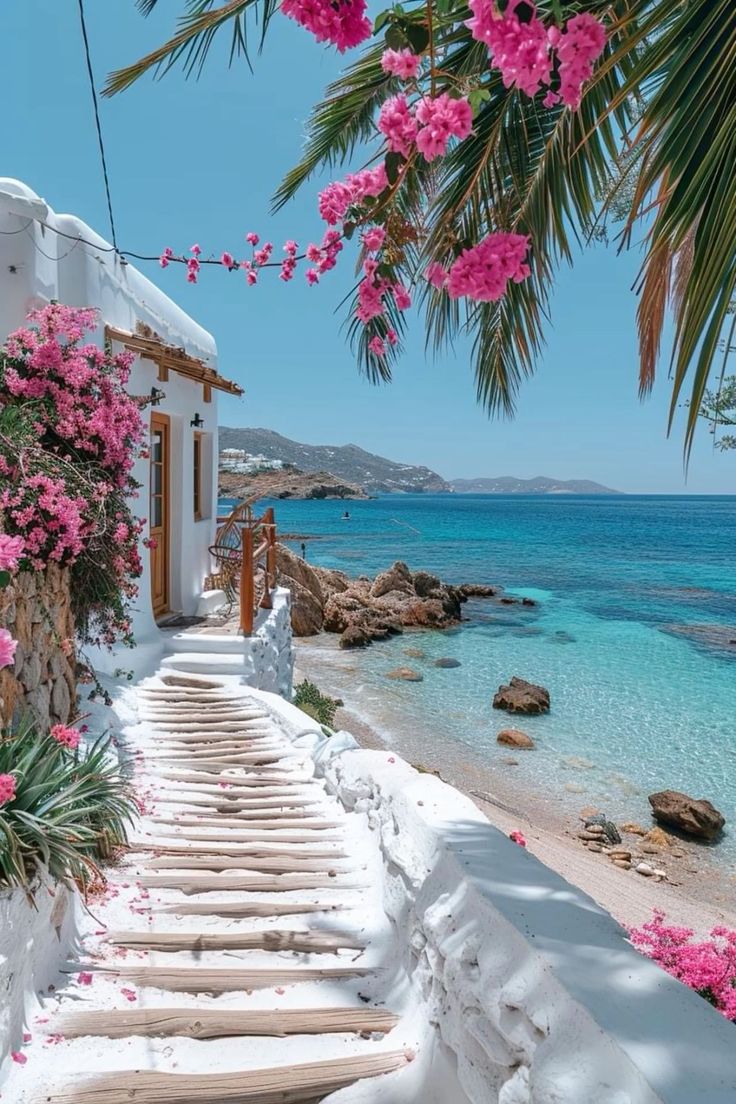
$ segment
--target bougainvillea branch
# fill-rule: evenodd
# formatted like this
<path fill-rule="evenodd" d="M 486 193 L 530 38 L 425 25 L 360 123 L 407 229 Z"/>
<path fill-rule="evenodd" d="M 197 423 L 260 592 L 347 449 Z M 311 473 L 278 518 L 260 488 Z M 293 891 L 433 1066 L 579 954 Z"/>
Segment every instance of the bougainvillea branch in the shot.
<path fill-rule="evenodd" d="M 379 146 L 377 167 L 365 168 L 325 187 L 318 196 L 319 215 L 329 225 L 320 245 L 310 244 L 302 255 L 292 240 L 284 245 L 285 259 L 274 261 L 271 242 L 257 249 L 258 236 L 247 234 L 252 256 L 236 260 L 236 252 L 224 251 L 218 262 L 230 271 L 243 271 L 248 285 L 256 284 L 260 270 L 279 266 L 281 280 L 291 281 L 301 260 L 312 262 L 304 276 L 311 285 L 334 266 L 346 240 L 360 227 L 361 269 L 353 311 L 367 358 L 383 366 L 400 341 L 393 321 L 412 305 L 411 288 L 422 275 L 416 262 L 428 237 L 426 219 L 432 201 L 433 167 L 473 133 L 474 112 L 485 96 L 483 72 L 459 82 L 436 64 L 436 38 L 431 1 L 426 6 L 426 22 L 392 20 L 386 34 L 386 47 L 380 58 L 385 93 L 370 121 Z M 529 98 L 544 90 L 543 106 L 550 109 L 561 102 L 573 111 L 580 107 L 583 87 L 607 43 L 603 23 L 588 13 L 575 14 L 563 24 L 543 22 L 530 0 L 510 0 L 502 13 L 494 0 L 469 0 L 473 17 L 459 26 L 488 48 L 488 62 L 499 71 L 505 88 L 518 88 Z M 501 206 L 478 240 L 451 238 L 451 256 L 432 256 L 423 274 L 435 294 L 482 303 L 497 303 L 506 293 L 509 280 L 519 284 L 531 275 L 532 236 L 503 223 Z M 309 30 L 319 42 L 328 41 L 342 51 L 363 42 L 371 34 L 363 0 L 287 0 L 281 10 Z M 163 268 L 175 261 L 186 266 L 188 282 L 197 283 L 203 263 L 198 243 L 184 256 L 167 247 L 159 260 Z M 426 185 L 424 192 L 406 204 L 400 193 L 412 187 L 417 171 Z M 445 18 L 445 32 L 454 33 L 457 20 Z"/>

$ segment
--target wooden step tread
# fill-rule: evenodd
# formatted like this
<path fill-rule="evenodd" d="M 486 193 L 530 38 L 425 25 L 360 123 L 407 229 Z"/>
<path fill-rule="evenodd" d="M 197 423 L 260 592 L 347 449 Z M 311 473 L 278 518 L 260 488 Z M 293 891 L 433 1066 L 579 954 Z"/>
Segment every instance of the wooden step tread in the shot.
<path fill-rule="evenodd" d="M 187 855 L 164 855 L 145 860 L 141 865 L 148 870 L 175 870 L 187 877 L 191 872 L 208 871 L 212 872 L 241 870 L 283 874 L 306 872 L 311 873 L 332 873 L 345 872 L 345 868 L 341 867 L 340 861 L 331 856 L 329 860 L 324 858 L 308 858 L 293 854 L 284 856 L 270 855 L 265 857 L 214 855 L 207 856 Z"/>
<path fill-rule="evenodd" d="M 178 890 L 188 895 L 215 891 L 258 892 L 289 892 L 297 890 L 305 890 L 329 888 L 340 889 L 351 889 L 364 888 L 360 883 L 342 883 L 337 877 L 324 874 L 282 875 L 223 874 L 207 874 L 143 875 L 137 881 L 146 888 L 169 889 Z"/>
<path fill-rule="evenodd" d="M 215 1071 L 205 1074 L 170 1073 L 142 1070 L 127 1070 L 85 1079 L 76 1085 L 46 1091 L 35 1098 L 34 1104 L 132 1104 L 237 1104 L 314 1104 L 330 1094 L 360 1079 L 379 1076 L 401 1069 L 410 1059 L 404 1050 L 329 1060 L 320 1062 L 227 1073 Z"/>
<path fill-rule="evenodd" d="M 232 968 L 122 966 L 108 967 L 92 963 L 84 968 L 91 971 L 121 978 L 143 987 L 182 992 L 219 994 L 229 992 L 244 992 L 272 987 L 362 977 L 375 972 L 375 968 L 349 966 L 343 967 L 297 967 L 277 969 L 263 968 Z"/>
<path fill-rule="evenodd" d="M 372 1033 L 388 1033 L 397 1025 L 399 1017 L 383 1009 L 363 1008 L 322 1008 L 254 1011 L 234 1010 L 196 1009 L 183 1007 L 83 1012 L 74 1011 L 62 1017 L 58 1030 L 67 1038 L 90 1036 L 121 1038 L 134 1035 L 150 1037 L 163 1036 L 179 1036 L 200 1039 L 208 1039 L 232 1036 L 257 1036 L 282 1037 L 293 1034 Z"/>
<path fill-rule="evenodd" d="M 335 912 L 344 910 L 345 906 L 337 903 L 328 904 L 317 902 L 282 902 L 275 900 L 246 902 L 239 901 L 189 902 L 183 901 L 176 904 L 155 908 L 153 912 L 163 914 L 213 916 L 237 918 L 268 918 L 292 915 Z"/>
<path fill-rule="evenodd" d="M 341 949 L 365 950 L 365 941 L 346 933 L 316 930 L 308 931 L 298 931 L 282 929 L 270 929 L 263 931 L 237 933 L 229 932 L 208 932 L 204 933 L 188 932 L 124 931 L 108 933 L 106 939 L 115 945 L 153 951 L 211 951 L 260 949 L 277 952 L 290 951 L 309 953 L 335 953 Z"/>

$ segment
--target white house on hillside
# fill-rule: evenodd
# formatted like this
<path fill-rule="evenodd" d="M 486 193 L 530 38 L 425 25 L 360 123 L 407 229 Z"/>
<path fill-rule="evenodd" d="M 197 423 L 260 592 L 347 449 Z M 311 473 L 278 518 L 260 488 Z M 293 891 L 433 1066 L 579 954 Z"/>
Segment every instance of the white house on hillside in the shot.
<path fill-rule="evenodd" d="M 211 564 L 208 550 L 214 541 L 217 506 L 217 399 L 220 391 L 240 395 L 241 387 L 218 374 L 215 339 L 137 270 L 116 255 L 107 242 L 75 216 L 57 214 L 25 184 L 0 177 L 0 340 L 23 323 L 29 311 L 55 300 L 68 305 L 97 308 L 101 315 L 97 341 L 111 340 L 115 349 L 125 347 L 137 354 L 130 382 L 130 392 L 150 398 L 143 415 L 150 423 L 150 460 L 140 460 L 133 474 L 142 486 L 139 513 L 150 520 L 146 534 L 154 547 L 141 547 L 144 569 L 133 627 L 138 642 L 158 638 L 157 623 L 172 613 L 195 614 Z"/>

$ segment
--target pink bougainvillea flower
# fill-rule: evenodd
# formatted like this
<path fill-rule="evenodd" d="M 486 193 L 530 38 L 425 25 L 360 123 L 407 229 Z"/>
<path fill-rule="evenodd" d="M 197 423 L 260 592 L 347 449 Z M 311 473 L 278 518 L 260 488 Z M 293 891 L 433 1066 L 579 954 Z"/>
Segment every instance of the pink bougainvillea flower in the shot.
<path fill-rule="evenodd" d="M 549 84 L 553 61 L 550 52 L 546 28 L 537 15 L 535 5 L 529 0 L 509 0 L 503 14 L 499 14 L 495 0 L 468 0 L 473 17 L 467 24 L 472 36 L 488 46 L 493 65 L 500 70 L 503 83 L 506 88 L 517 87 L 530 96 L 534 96 L 541 87 Z M 517 14 L 517 9 L 522 6 L 528 16 L 523 23 Z"/>
<path fill-rule="evenodd" d="M 307 270 L 305 274 L 306 279 L 309 285 L 313 286 L 319 283 L 319 274 L 316 269 L 311 269 Z"/>
<path fill-rule="evenodd" d="M 223 266 L 229 269 L 235 266 L 233 255 L 226 251 L 222 253 L 220 260 Z"/>
<path fill-rule="evenodd" d="M 710 941 L 692 942 L 694 933 L 691 929 L 666 924 L 664 912 L 655 909 L 653 919 L 638 929 L 633 927 L 629 933 L 633 945 L 673 976 L 703 996 L 729 1020 L 736 1020 L 736 931 L 720 926 L 712 929 Z"/>
<path fill-rule="evenodd" d="M 24 552 L 24 542 L 22 537 L 18 536 L 13 537 L 4 533 L 0 533 L 0 571 L 7 571 L 13 573 L 18 570 L 18 563 Z"/>
<path fill-rule="evenodd" d="M 398 335 L 394 329 L 389 328 L 386 333 L 386 340 L 391 347 L 398 345 Z"/>
<path fill-rule="evenodd" d="M 11 774 L 0 774 L 0 805 L 5 804 L 14 799 L 16 790 L 16 778 Z"/>
<path fill-rule="evenodd" d="M 86 986 L 90 986 L 93 981 L 93 974 L 89 972 L 80 972 L 77 979 L 80 985 Z"/>
<path fill-rule="evenodd" d="M 417 122 L 404 94 L 401 93 L 384 101 L 381 107 L 377 123 L 378 129 L 386 138 L 388 149 L 407 158 L 417 136 Z"/>
<path fill-rule="evenodd" d="M 362 242 L 368 252 L 377 252 L 383 245 L 385 238 L 385 232 L 383 228 L 379 226 L 375 226 L 365 231 L 362 236 Z"/>
<path fill-rule="evenodd" d="M 411 296 L 407 289 L 399 283 L 395 283 L 391 289 L 397 309 L 403 311 L 410 308 L 412 301 Z"/>
<path fill-rule="evenodd" d="M 0 628 L 0 668 L 8 667 L 12 665 L 17 647 L 17 642 L 7 629 Z"/>
<path fill-rule="evenodd" d="M 448 273 L 440 263 L 436 262 L 431 262 L 425 271 L 424 275 L 428 282 L 434 287 L 438 289 L 444 288 L 448 279 Z"/>
<path fill-rule="evenodd" d="M 121 988 L 120 992 L 128 1001 L 132 1002 L 137 1000 L 137 993 L 129 988 Z"/>
<path fill-rule="evenodd" d="M 247 242 L 253 246 L 256 246 L 259 242 L 259 235 L 253 232 L 248 232 L 245 237 Z"/>
<path fill-rule="evenodd" d="M 592 75 L 594 65 L 603 51 L 606 41 L 606 33 L 604 25 L 589 13 L 584 12 L 569 18 L 557 44 L 557 52 L 560 62 L 560 97 L 565 104 L 574 110 L 578 109 L 581 102 L 583 85 Z"/>
<path fill-rule="evenodd" d="M 380 336 L 376 335 L 369 341 L 368 346 L 369 351 L 376 357 L 384 357 L 386 353 L 386 349 L 384 341 Z"/>
<path fill-rule="evenodd" d="M 163 251 L 159 259 L 159 263 L 162 268 L 168 267 L 170 260 L 174 255 L 172 247 L 166 247 Z"/>
<path fill-rule="evenodd" d="M 190 247 L 190 251 L 195 257 L 199 257 L 202 251 L 199 245 L 195 243 L 195 244 Z"/>
<path fill-rule="evenodd" d="M 21 1052 L 13 1051 L 11 1054 L 12 1061 L 18 1064 L 22 1065 L 26 1064 L 27 1060 L 27 1056 Z"/>
<path fill-rule="evenodd" d="M 522 833 L 518 830 L 513 830 L 509 835 L 510 840 L 522 847 L 526 847 L 527 843 L 525 838 Z"/>
<path fill-rule="evenodd" d="M 78 729 L 61 724 L 51 726 L 50 733 L 51 738 L 58 743 L 72 750 L 77 749 L 80 743 L 81 735 Z"/>
<path fill-rule="evenodd" d="M 337 47 L 340 52 L 353 48 L 371 36 L 373 26 L 365 14 L 367 7 L 365 0 L 282 0 L 281 7 L 282 12 L 312 33 L 318 42 L 329 42 Z"/>
<path fill-rule="evenodd" d="M 388 74 L 395 76 L 403 80 L 408 80 L 416 77 L 421 63 L 421 58 L 408 49 L 393 50 L 388 48 L 382 55 L 381 60 L 382 69 Z"/>
<path fill-rule="evenodd" d="M 416 136 L 416 145 L 427 161 L 431 161 L 445 154 L 450 138 L 454 137 L 461 140 L 467 137 L 472 128 L 472 109 L 467 98 L 452 98 L 445 92 L 436 97 L 426 97 L 419 102 L 416 111 L 416 121 L 421 125 Z"/>
<path fill-rule="evenodd" d="M 497 232 L 489 235 L 475 246 L 462 251 L 450 268 L 447 286 L 451 298 L 467 297 L 477 301 L 496 301 L 504 295 L 509 280 L 520 282 L 529 276 L 530 270 L 525 261 L 529 246 L 529 240 L 527 236 L 510 233 Z"/>

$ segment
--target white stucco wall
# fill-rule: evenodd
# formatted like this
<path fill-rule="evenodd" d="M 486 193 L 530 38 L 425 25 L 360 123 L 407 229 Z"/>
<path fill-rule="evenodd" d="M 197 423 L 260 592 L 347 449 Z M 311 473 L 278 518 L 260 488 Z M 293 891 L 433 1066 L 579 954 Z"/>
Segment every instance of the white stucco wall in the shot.
<path fill-rule="evenodd" d="M 311 746 L 318 770 L 346 807 L 368 817 L 384 855 L 384 906 L 401 932 L 406 950 L 394 983 L 402 991 L 407 977 L 419 995 L 421 1022 L 436 1026 L 436 1045 L 455 1071 L 456 1084 L 435 1095 L 425 1087 L 434 1084 L 429 1070 L 411 1071 L 424 1089 L 419 1097 L 408 1090 L 367 1093 L 372 1104 L 406 1104 L 419 1098 L 451 1104 L 732 1104 L 736 1099 L 735 1028 L 701 998 L 632 949 L 619 925 L 587 896 L 495 829 L 470 800 L 432 775 L 422 774 L 392 752 L 358 750 L 350 734 L 339 733 L 326 741 L 313 721 L 292 705 L 266 694 L 258 696 L 284 721 L 294 740 Z M 415 1066 L 432 1061 L 425 1046 Z"/>
<path fill-rule="evenodd" d="M 138 321 L 149 326 L 165 341 L 216 367 L 216 344 L 211 336 L 132 265 L 121 262 L 100 236 L 76 216 L 57 214 L 26 185 L 8 178 L 0 178 L 0 339 L 23 323 L 29 310 L 55 300 L 74 306 L 91 306 L 100 310 L 100 328 L 94 339 L 102 341 L 105 324 L 134 333 Z M 217 392 L 213 390 L 210 404 L 203 401 L 202 385 L 171 372 L 168 381 L 157 382 L 154 362 L 138 358 L 131 377 L 130 390 L 136 394 L 148 394 L 154 385 L 166 393 L 156 410 L 171 417 L 171 607 L 186 614 L 194 614 L 205 575 L 210 571 L 208 548 L 213 543 L 216 508 L 216 462 L 210 464 L 208 474 L 210 516 L 196 523 L 193 511 L 193 418 L 196 412 L 206 421 L 202 432 L 211 435 L 208 445 L 212 458 L 217 457 Z M 133 622 L 135 638 L 150 649 L 160 643 L 150 603 L 149 550 L 140 547 L 146 571 L 140 581 L 140 596 L 135 604 Z M 136 514 L 148 518 L 149 464 L 142 459 L 133 474 L 143 486 Z M 101 670 L 131 665 L 131 655 L 123 653 L 116 657 L 99 656 Z M 151 408 L 146 406 L 143 417 L 150 419 Z M 44 229 L 41 222 L 61 232 Z"/>
<path fill-rule="evenodd" d="M 33 1016 L 38 1010 L 38 995 L 46 992 L 49 985 L 57 982 L 60 964 L 68 953 L 75 930 L 75 911 L 79 906 L 78 897 L 64 887 L 42 878 L 32 889 L 32 902 L 24 890 L 0 890 L 0 1064 L 10 1051 L 21 1050 L 23 1030 L 31 1030 Z"/>
<path fill-rule="evenodd" d="M 167 636 L 164 650 L 166 655 L 162 662 L 162 669 L 210 675 L 222 674 L 236 677 L 243 684 L 287 698 L 291 697 L 294 661 L 290 613 L 291 595 L 289 589 L 278 587 L 272 593 L 272 609 L 260 609 L 251 636 L 206 634 L 184 631 Z"/>

